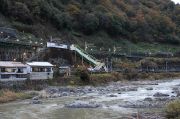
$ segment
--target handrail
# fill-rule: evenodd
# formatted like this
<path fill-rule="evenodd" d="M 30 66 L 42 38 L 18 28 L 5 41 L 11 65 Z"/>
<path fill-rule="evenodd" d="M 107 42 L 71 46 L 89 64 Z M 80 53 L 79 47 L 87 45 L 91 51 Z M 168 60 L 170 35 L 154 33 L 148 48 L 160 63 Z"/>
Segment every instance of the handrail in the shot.
<path fill-rule="evenodd" d="M 75 51 L 79 53 L 80 55 L 84 57 L 88 60 L 92 62 L 93 64 L 97 65 L 98 63 L 98 62 L 86 54 L 81 51 L 80 49 L 76 48 L 75 47 Z"/>
<path fill-rule="evenodd" d="M 89 54 L 84 50 L 77 45 L 74 46 L 77 48 L 83 53 L 87 55 L 92 58 L 92 59 L 97 61 L 97 59 L 91 55 Z"/>

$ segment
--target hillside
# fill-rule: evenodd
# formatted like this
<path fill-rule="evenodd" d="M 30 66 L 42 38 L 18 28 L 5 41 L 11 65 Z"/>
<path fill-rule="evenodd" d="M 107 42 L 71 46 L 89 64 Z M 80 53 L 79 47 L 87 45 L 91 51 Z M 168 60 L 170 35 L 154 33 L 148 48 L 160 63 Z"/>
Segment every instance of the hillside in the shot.
<path fill-rule="evenodd" d="M 164 49 L 168 43 L 170 48 L 175 48 L 175 50 L 179 50 L 180 42 L 180 5 L 176 5 L 169 0 L 29 0 L 0 0 L 0 27 L 9 27 L 17 29 L 19 32 L 28 33 L 32 34 L 38 38 L 49 39 L 50 36 L 56 37 L 60 37 L 64 42 L 73 43 L 77 43 L 81 45 L 86 41 L 89 43 L 94 43 L 98 47 L 111 47 L 120 44 L 120 46 L 128 45 L 135 44 L 137 48 L 141 47 L 142 43 L 147 45 L 149 43 L 154 44 L 158 44 L 154 46 L 157 47 L 160 43 Z"/>

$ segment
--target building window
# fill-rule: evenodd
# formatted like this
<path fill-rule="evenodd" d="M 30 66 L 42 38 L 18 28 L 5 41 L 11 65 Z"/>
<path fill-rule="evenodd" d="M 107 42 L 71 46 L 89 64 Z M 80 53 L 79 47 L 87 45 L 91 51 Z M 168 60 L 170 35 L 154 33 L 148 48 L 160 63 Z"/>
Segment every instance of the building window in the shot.
<path fill-rule="evenodd" d="M 51 72 L 51 68 L 47 68 L 47 72 Z"/>
<path fill-rule="evenodd" d="M 14 68 L 1 68 L 1 72 L 14 73 L 15 73 L 16 69 Z"/>
<path fill-rule="evenodd" d="M 5 68 L 1 68 L 1 72 L 6 72 L 6 69 Z"/>
<path fill-rule="evenodd" d="M 32 72 L 39 72 L 37 67 L 33 67 L 32 70 Z"/>
<path fill-rule="evenodd" d="M 7 75 L 3 74 L 5 75 L 1 75 L 1 79 L 8 79 L 12 76 L 11 75 Z"/>
<path fill-rule="evenodd" d="M 40 68 L 40 72 L 45 72 L 45 68 Z"/>
<path fill-rule="evenodd" d="M 14 69 L 8 68 L 7 68 L 6 72 L 11 73 L 15 73 L 16 71 L 16 69 L 12 68 Z"/>
<path fill-rule="evenodd" d="M 17 78 L 27 78 L 27 75 L 25 74 L 21 75 L 23 74 L 19 75 L 21 74 L 17 74 L 16 77 Z"/>
<path fill-rule="evenodd" d="M 23 68 L 18 68 L 17 74 L 18 73 L 23 73 Z"/>
<path fill-rule="evenodd" d="M 32 72 L 46 72 L 45 69 L 45 68 L 33 67 L 32 70 Z"/>

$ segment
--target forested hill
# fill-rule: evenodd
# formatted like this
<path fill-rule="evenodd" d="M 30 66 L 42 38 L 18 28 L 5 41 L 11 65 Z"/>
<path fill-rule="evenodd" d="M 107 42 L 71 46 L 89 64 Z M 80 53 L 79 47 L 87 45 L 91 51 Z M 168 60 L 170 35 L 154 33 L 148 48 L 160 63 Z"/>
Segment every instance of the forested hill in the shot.
<path fill-rule="evenodd" d="M 105 35 L 109 38 L 120 40 L 125 39 L 134 42 L 152 42 L 172 44 L 180 45 L 180 5 L 175 5 L 172 1 L 168 0 L 0 0 L 0 26 L 3 26 L 15 28 L 21 32 L 31 33 L 38 37 L 48 38 L 50 36 L 58 37 L 58 36 L 70 41 L 70 42 L 74 42 L 73 39 L 77 42 L 78 38 L 81 39 L 92 36 L 96 36 L 96 34 L 100 33 Z"/>

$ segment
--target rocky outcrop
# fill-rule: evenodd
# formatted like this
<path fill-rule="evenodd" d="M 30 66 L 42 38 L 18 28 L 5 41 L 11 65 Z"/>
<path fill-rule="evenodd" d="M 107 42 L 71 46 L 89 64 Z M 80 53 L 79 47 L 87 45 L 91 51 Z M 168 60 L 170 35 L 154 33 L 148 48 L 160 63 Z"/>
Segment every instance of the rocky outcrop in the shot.
<path fill-rule="evenodd" d="M 32 104 L 42 104 L 42 101 L 38 100 L 33 100 L 29 103 Z"/>
<path fill-rule="evenodd" d="M 143 100 L 145 101 L 153 101 L 153 99 L 148 97 Z"/>
<path fill-rule="evenodd" d="M 153 88 L 151 87 L 147 88 L 145 89 L 147 90 L 153 90 Z"/>
<path fill-rule="evenodd" d="M 168 94 L 164 94 L 159 92 L 156 93 L 152 96 L 157 97 L 168 97 L 169 95 Z"/>
<path fill-rule="evenodd" d="M 70 108 L 96 108 L 101 107 L 101 104 L 100 104 L 93 102 L 89 102 L 79 101 L 75 101 L 75 102 L 68 104 L 65 105 L 65 107 Z"/>
<path fill-rule="evenodd" d="M 117 95 L 113 94 L 111 94 L 106 97 L 117 97 Z"/>

